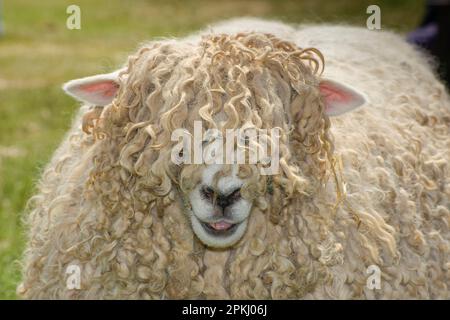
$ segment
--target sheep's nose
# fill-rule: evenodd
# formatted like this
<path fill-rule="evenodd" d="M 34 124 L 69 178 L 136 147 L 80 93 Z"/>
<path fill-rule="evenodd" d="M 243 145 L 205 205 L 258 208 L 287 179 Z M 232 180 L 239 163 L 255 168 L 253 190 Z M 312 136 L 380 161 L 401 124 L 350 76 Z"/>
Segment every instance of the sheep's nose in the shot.
<path fill-rule="evenodd" d="M 223 209 L 230 205 L 230 199 L 226 196 L 220 196 L 220 195 L 217 197 L 216 204 Z"/>
<path fill-rule="evenodd" d="M 233 191 L 225 195 L 223 194 L 219 194 L 218 193 L 216 202 L 218 206 L 222 208 L 223 211 L 225 211 L 225 208 L 231 205 L 241 197 L 240 192 L 240 188 L 238 188 Z"/>
<path fill-rule="evenodd" d="M 216 191 L 209 187 L 204 187 L 201 189 L 204 197 L 208 200 L 213 202 L 223 210 L 232 204 L 240 198 L 240 188 L 238 188 L 226 194 L 221 193 Z"/>

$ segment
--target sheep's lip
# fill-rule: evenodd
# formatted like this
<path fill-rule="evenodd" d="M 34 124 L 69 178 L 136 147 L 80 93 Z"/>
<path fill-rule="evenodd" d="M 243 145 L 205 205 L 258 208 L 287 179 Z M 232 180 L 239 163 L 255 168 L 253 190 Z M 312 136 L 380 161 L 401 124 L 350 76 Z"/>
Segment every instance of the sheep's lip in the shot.
<path fill-rule="evenodd" d="M 201 224 L 205 231 L 212 235 L 219 236 L 227 236 L 235 232 L 235 231 L 237 227 L 240 223 L 231 223 L 223 221 L 221 221 L 210 223 L 205 222 L 201 221 Z"/>

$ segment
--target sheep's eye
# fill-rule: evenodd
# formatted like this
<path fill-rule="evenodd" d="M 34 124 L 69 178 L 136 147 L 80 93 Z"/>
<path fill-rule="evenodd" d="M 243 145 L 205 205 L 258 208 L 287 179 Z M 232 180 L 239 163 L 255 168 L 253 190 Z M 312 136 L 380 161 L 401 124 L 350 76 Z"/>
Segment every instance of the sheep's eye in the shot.
<path fill-rule="evenodd" d="M 201 189 L 203 195 L 207 198 L 212 198 L 213 194 L 214 194 L 214 190 L 212 188 L 208 187 L 204 187 L 203 189 L 202 187 L 202 191 Z"/>

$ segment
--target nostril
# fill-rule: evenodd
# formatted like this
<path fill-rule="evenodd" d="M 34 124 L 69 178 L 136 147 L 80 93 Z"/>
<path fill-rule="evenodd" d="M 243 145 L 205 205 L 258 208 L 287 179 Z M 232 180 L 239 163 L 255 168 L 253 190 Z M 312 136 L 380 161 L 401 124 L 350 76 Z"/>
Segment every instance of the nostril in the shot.
<path fill-rule="evenodd" d="M 201 188 L 201 193 L 205 199 L 212 200 L 214 197 L 215 193 L 213 189 L 207 186 L 205 186 Z"/>
<path fill-rule="evenodd" d="M 231 202 L 232 202 L 240 198 L 241 196 L 241 188 L 239 188 L 235 190 L 230 194 L 228 196 L 228 200 L 229 198 Z"/>

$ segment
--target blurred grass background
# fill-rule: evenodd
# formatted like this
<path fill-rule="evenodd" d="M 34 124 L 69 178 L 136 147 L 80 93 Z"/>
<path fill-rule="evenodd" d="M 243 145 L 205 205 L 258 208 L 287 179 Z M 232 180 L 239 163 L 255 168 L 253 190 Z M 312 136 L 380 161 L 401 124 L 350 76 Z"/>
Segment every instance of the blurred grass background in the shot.
<path fill-rule="evenodd" d="M 0 38 L 0 299 L 16 299 L 15 288 L 20 279 L 20 267 L 18 262 L 24 247 L 24 233 L 21 220 L 27 199 L 32 195 L 39 174 L 69 127 L 71 119 L 78 106 L 77 102 L 64 95 L 60 87 L 62 83 L 68 80 L 111 70 L 125 61 L 127 55 L 134 51 L 141 42 L 156 36 L 181 36 L 217 20 L 243 15 L 276 18 L 289 22 L 342 22 L 365 27 L 367 18 L 366 9 L 369 4 L 380 5 L 382 28 L 395 30 L 403 33 L 413 29 L 420 21 L 424 8 L 424 0 L 392 0 L 374 1 L 338 0 L 330 1 L 308 0 L 266 0 L 218 1 L 196 0 L 173 1 L 167 0 L 139 0 L 127 2 L 118 0 L 38 0 L 11 0 L 2 2 L 2 10 L 4 33 Z M 66 25 L 66 7 L 72 3 L 81 7 L 81 30 L 67 30 Z"/>

